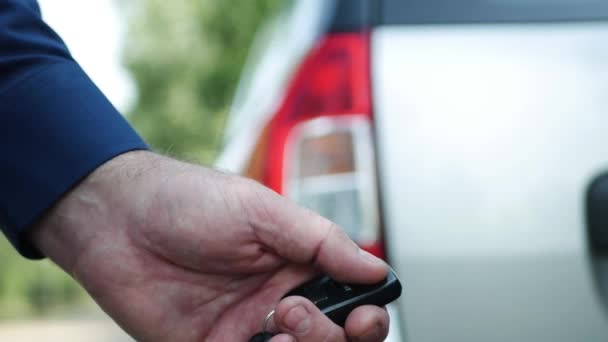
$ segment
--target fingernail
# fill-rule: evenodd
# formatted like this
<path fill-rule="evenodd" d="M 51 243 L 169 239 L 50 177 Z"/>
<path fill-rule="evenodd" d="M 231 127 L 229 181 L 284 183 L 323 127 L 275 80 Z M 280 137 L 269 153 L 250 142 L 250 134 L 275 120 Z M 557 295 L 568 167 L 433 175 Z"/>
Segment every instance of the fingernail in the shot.
<path fill-rule="evenodd" d="M 311 322 L 309 312 L 301 305 L 299 305 L 289 310 L 284 319 L 284 323 L 289 330 L 299 334 L 304 333 L 310 328 Z"/>
<path fill-rule="evenodd" d="M 385 262 L 377 257 L 366 251 L 362 249 L 359 249 L 359 252 L 363 258 L 372 263 L 380 265 L 385 265 Z"/>

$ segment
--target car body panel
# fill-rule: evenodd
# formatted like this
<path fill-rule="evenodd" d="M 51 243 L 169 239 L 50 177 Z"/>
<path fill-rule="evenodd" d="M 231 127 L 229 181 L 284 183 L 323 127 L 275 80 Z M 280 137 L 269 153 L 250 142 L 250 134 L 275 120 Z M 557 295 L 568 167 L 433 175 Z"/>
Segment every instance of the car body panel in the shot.
<path fill-rule="evenodd" d="M 390 260 L 405 284 L 401 309 L 407 341 L 608 341 L 608 322 L 595 290 L 588 259 L 584 210 L 585 192 L 590 181 L 608 166 L 608 32 L 608 25 L 600 23 L 569 24 L 485 25 L 424 25 L 379 27 L 372 32 L 372 76 L 379 172 L 387 246 Z"/>

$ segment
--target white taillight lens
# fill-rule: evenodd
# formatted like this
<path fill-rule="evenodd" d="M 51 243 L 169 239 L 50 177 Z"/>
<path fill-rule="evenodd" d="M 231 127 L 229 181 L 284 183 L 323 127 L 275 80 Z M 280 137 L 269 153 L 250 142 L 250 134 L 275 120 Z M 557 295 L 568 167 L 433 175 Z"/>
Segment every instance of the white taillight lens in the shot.
<path fill-rule="evenodd" d="M 317 212 L 340 225 L 347 233 L 352 238 L 362 246 L 371 245 L 379 240 L 378 209 L 374 159 L 370 121 L 367 117 L 355 115 L 341 115 L 339 116 L 325 116 L 300 123 L 291 131 L 285 151 L 284 191 L 287 196 Z"/>

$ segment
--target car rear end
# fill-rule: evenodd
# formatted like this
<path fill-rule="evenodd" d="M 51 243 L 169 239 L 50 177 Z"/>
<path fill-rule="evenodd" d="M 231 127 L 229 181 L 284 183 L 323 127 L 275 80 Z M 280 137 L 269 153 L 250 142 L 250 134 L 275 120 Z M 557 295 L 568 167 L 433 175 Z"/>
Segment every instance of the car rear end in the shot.
<path fill-rule="evenodd" d="M 218 165 L 254 178 L 339 223 L 360 246 L 388 259 L 404 282 L 404 298 L 390 308 L 393 326 L 389 340 L 430 341 L 607 341 L 608 333 L 602 290 L 604 244 L 593 242 L 602 238 L 604 200 L 601 174 L 608 169 L 608 44 L 608 4 L 602 1 L 411 0 L 337 1 L 297 0 L 265 33 L 267 48 L 260 48 L 248 67 L 235 102 L 225 148 Z"/>

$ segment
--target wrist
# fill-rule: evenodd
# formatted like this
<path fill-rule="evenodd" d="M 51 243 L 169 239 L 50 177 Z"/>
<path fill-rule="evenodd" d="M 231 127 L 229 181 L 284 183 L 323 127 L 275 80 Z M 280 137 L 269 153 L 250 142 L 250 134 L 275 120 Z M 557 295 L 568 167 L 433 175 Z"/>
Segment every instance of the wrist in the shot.
<path fill-rule="evenodd" d="M 103 164 L 86 177 L 67 193 L 51 208 L 42 217 L 32 228 L 29 237 L 34 245 L 44 254 L 69 273 L 73 274 L 76 263 L 80 256 L 96 242 L 100 242 L 107 233 L 125 226 L 123 221 L 128 217 L 120 214 L 126 210 L 125 205 L 126 195 L 134 185 L 145 174 L 145 168 L 149 168 L 150 162 L 162 158 L 148 151 L 132 151 L 117 156 Z"/>

